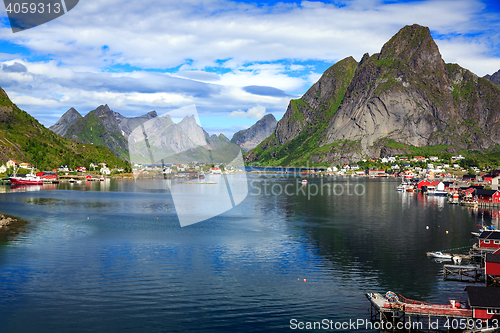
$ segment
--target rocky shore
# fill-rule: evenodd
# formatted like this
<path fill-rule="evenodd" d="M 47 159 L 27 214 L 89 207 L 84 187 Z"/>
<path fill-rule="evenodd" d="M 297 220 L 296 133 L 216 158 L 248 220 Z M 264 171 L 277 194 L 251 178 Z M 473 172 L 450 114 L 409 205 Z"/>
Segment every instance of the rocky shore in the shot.
<path fill-rule="evenodd" d="M 16 222 L 18 220 L 10 217 L 8 217 L 0 213 L 0 229 L 8 229 L 8 227 L 11 223 Z"/>

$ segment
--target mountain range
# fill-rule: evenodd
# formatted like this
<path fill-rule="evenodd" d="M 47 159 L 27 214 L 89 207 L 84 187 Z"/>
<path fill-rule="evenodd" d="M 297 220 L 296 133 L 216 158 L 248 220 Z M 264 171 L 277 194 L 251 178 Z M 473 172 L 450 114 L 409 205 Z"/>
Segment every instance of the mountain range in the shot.
<path fill-rule="evenodd" d="M 490 151 L 499 149 L 500 139 L 500 88 L 486 78 L 482 78 L 456 64 L 448 64 L 444 62 L 428 28 L 415 24 L 404 27 L 383 46 L 380 52 L 372 55 L 365 54 L 359 63 L 352 56 L 341 60 L 328 69 L 316 83 L 299 99 L 291 100 L 284 116 L 278 123 L 275 131 L 255 148 L 244 155 L 246 162 L 263 165 L 272 165 L 341 164 L 360 160 L 364 158 L 410 153 L 416 149 L 454 153 L 464 150 Z"/>
<path fill-rule="evenodd" d="M 131 135 L 136 128 L 140 133 L 145 130 L 150 138 L 149 142 L 156 153 L 171 156 L 194 148 L 198 146 L 204 146 L 208 150 L 213 150 L 213 154 L 222 146 L 232 151 L 230 141 L 222 134 L 218 136 L 214 135 L 210 136 L 198 125 L 193 117 L 186 117 L 176 125 L 169 116 L 159 117 L 155 110 L 138 117 L 126 117 L 117 112 L 112 111 L 108 105 L 102 105 L 83 116 L 72 107 L 49 129 L 65 137 L 79 142 L 107 147 L 119 157 L 123 159 L 144 163 L 152 163 L 149 154 L 142 145 L 140 149 L 135 149 L 133 145 L 129 145 Z M 273 115 L 267 115 L 251 127 L 236 133 L 231 142 L 240 147 L 245 151 L 253 148 L 274 131 L 277 122 Z M 199 156 L 199 160 L 209 162 L 209 157 Z M 178 155 L 176 160 L 183 160 Z"/>

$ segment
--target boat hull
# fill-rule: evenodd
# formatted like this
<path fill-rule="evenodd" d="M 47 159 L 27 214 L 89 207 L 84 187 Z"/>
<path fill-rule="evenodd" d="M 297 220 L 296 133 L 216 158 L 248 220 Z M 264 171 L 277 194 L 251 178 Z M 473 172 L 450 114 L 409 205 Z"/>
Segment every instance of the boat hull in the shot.
<path fill-rule="evenodd" d="M 24 179 L 20 177 L 11 177 L 10 179 L 12 184 L 15 185 L 43 185 L 43 179 Z"/>

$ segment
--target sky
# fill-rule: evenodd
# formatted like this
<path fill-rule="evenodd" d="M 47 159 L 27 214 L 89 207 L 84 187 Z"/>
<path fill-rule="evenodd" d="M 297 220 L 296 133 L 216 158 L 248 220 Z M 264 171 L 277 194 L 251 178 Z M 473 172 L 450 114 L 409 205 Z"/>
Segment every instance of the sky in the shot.
<path fill-rule="evenodd" d="M 46 126 L 53 125 L 69 108 L 74 107 L 83 115 L 103 104 L 127 117 L 138 116 L 154 110 L 161 114 L 189 105 L 195 105 L 202 125 L 210 134 L 223 133 L 230 138 L 234 132 L 249 127 L 266 114 L 273 113 L 278 120 L 282 117 L 290 100 L 302 96 L 320 77 L 325 70 L 336 62 L 350 56 L 359 61 L 364 53 L 377 53 L 387 41 L 403 27 L 415 23 L 429 27 L 445 62 L 459 64 L 482 77 L 500 70 L 500 5 L 497 1 L 462 0 L 392 1 L 370 0 L 298 1 L 160 0 L 80 0 L 77 6 L 59 18 L 28 30 L 13 33 L 4 7 L 0 7 L 0 85 L 14 102 Z"/>

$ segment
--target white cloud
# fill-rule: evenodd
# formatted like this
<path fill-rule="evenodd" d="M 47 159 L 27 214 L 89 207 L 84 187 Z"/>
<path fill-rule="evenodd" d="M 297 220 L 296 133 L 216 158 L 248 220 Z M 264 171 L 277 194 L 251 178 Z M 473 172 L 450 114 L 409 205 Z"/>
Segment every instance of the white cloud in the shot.
<path fill-rule="evenodd" d="M 234 111 L 229 114 L 229 117 L 234 118 L 234 117 L 249 118 L 254 118 L 259 119 L 263 117 L 266 111 L 265 107 L 259 105 L 251 108 L 247 111 Z"/>
<path fill-rule="evenodd" d="M 364 53 L 374 54 L 404 25 L 416 23 L 430 26 L 446 62 L 456 62 L 480 75 L 496 72 L 500 67 L 497 32 L 499 17 L 483 12 L 484 6 L 480 0 L 455 0 L 450 11 L 450 1 L 432 0 L 387 4 L 380 0 L 345 0 L 342 7 L 323 2 L 280 3 L 269 7 L 226 0 L 157 1 L 85 0 L 66 15 L 43 25 L 14 35 L 6 28 L 0 29 L 0 40 L 20 45 L 30 50 L 21 54 L 0 54 L 0 64 L 10 66 L 17 62 L 27 68 L 27 72 L 0 73 L 0 84 L 20 107 L 33 112 L 53 113 L 54 117 L 45 116 L 46 122 L 55 121 L 55 115 L 73 107 L 84 113 L 106 102 L 114 110 L 127 115 L 138 115 L 155 109 L 160 113 L 194 103 L 201 115 L 220 114 L 251 118 L 271 112 L 277 114 L 284 112 L 291 97 L 256 96 L 243 90 L 245 86 L 258 86 L 278 89 L 289 95 L 303 94 L 322 74 L 314 68 L 314 61 L 333 62 L 352 55 L 359 60 Z M 49 60 L 43 61 L 25 54 L 32 54 Z"/>

